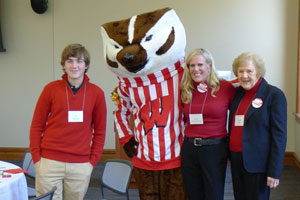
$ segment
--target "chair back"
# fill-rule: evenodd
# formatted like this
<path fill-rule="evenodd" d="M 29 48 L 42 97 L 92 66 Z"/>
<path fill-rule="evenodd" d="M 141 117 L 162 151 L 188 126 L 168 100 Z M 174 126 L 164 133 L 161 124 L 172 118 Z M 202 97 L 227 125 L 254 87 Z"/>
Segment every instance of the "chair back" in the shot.
<path fill-rule="evenodd" d="M 36 200 L 52 200 L 54 194 L 56 189 L 58 188 L 55 186 L 54 186 L 51 191 L 48 192 L 33 199 Z"/>
<path fill-rule="evenodd" d="M 22 165 L 22 169 L 27 170 L 30 172 L 26 173 L 26 175 L 32 178 L 35 178 L 36 175 L 34 165 L 31 154 L 29 150 L 26 150 L 24 154 L 23 162 Z"/>
<path fill-rule="evenodd" d="M 102 196 L 103 194 L 103 186 L 108 188 L 115 192 L 122 194 L 127 194 L 128 196 L 128 189 L 130 182 L 133 168 L 130 161 L 126 160 L 116 159 L 107 159 L 105 163 L 103 172 L 101 176 L 101 184 Z"/>

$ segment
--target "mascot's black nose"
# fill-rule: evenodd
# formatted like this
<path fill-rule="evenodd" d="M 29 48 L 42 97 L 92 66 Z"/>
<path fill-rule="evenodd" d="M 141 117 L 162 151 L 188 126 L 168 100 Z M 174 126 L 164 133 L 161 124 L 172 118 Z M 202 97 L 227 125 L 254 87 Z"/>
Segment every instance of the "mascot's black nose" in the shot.
<path fill-rule="evenodd" d="M 123 56 L 122 60 L 124 63 L 128 64 L 133 62 L 134 60 L 134 55 L 131 53 L 127 53 Z"/>

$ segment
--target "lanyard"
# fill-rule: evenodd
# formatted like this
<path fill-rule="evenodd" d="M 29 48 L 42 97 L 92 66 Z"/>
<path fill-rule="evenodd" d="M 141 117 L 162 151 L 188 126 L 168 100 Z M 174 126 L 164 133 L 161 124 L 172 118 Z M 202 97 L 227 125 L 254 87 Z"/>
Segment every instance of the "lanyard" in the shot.
<path fill-rule="evenodd" d="M 86 84 L 85 82 L 84 89 L 84 94 L 83 99 L 82 112 L 84 109 L 85 100 L 86 90 Z M 67 88 L 67 85 L 65 84 L 66 91 L 67 101 L 68 111 L 70 111 L 69 100 Z"/>
<path fill-rule="evenodd" d="M 205 98 L 202 105 L 202 109 L 200 114 L 203 114 L 204 107 L 206 102 L 208 91 L 207 89 L 206 93 Z M 189 106 L 189 112 L 191 115 L 191 107 L 193 99 L 193 97 Z"/>

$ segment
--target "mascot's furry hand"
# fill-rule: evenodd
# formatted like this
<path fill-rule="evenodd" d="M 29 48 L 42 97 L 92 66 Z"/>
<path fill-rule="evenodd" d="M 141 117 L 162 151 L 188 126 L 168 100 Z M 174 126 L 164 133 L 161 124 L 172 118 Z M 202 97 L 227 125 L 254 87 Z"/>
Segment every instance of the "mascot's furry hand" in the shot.
<path fill-rule="evenodd" d="M 137 155 L 137 151 L 136 148 L 138 144 L 138 142 L 134 139 L 136 138 L 132 137 L 131 138 L 124 146 L 124 148 L 123 146 L 125 152 L 129 158 L 131 158 Z"/>

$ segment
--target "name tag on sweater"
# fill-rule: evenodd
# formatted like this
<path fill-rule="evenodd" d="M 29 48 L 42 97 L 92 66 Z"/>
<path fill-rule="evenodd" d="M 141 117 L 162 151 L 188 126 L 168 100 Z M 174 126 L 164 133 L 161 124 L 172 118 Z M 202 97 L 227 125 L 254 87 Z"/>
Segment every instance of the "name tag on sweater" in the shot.
<path fill-rule="evenodd" d="M 68 111 L 68 122 L 83 122 L 83 111 Z"/>
<path fill-rule="evenodd" d="M 244 115 L 236 115 L 235 118 L 235 124 L 233 125 L 238 126 L 244 126 Z"/>
<path fill-rule="evenodd" d="M 201 114 L 189 114 L 190 124 L 203 124 L 203 115 Z"/>

